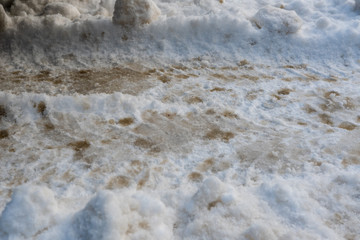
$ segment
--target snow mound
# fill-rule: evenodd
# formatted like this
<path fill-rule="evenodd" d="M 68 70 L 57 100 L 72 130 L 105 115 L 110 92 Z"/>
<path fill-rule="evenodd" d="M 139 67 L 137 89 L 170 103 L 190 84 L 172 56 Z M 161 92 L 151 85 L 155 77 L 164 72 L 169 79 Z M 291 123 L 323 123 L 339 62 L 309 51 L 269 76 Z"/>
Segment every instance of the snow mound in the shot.
<path fill-rule="evenodd" d="M 355 0 L 355 9 L 356 11 L 360 11 L 360 0 Z"/>
<path fill-rule="evenodd" d="M 51 190 L 45 187 L 23 185 L 15 190 L 11 201 L 6 206 L 0 218 L 0 238 L 2 239 L 3 235 L 8 236 L 12 239 L 19 239 L 14 237 L 30 237 L 46 228 L 50 226 L 54 219 L 57 209 L 57 203 Z"/>
<path fill-rule="evenodd" d="M 247 222 L 250 216 L 255 213 L 254 209 L 255 205 L 249 204 L 241 199 L 239 192 L 215 176 L 210 176 L 201 185 L 198 190 L 189 200 L 185 202 L 184 208 L 184 212 L 188 214 L 187 219 L 190 219 L 183 224 L 185 225 L 179 225 L 183 234 L 182 239 L 239 239 L 248 225 Z M 258 238 L 245 238 L 249 236 L 243 236 L 245 237 L 240 239 L 256 239 Z M 242 197 L 246 198 L 246 192 Z"/>
<path fill-rule="evenodd" d="M 291 11 L 271 6 L 266 6 L 258 11 L 254 16 L 253 20 L 258 28 L 262 29 L 262 28 L 266 29 L 271 32 L 276 32 L 284 34 L 288 34 L 295 33 L 301 28 L 302 22 L 301 18 L 297 15 L 295 11 Z"/>
<path fill-rule="evenodd" d="M 45 6 L 44 11 L 44 15 L 51 15 L 58 14 L 62 15 L 62 16 L 70 19 L 73 20 L 79 17 L 80 15 L 80 13 L 78 9 L 72 5 L 68 3 L 60 2 L 53 2 L 55 3 L 50 3 Z"/>
<path fill-rule="evenodd" d="M 148 24 L 156 20 L 160 16 L 161 12 L 155 3 L 151 0 L 117 0 L 115 4 L 115 8 L 113 18 L 113 23 L 116 24 L 126 26 L 135 26 L 144 24 Z"/>
<path fill-rule="evenodd" d="M 169 211 L 162 202 L 158 200 L 139 193 L 131 196 L 125 193 L 117 195 L 109 191 L 101 191 L 86 205 L 86 207 L 75 215 L 71 222 L 71 229 L 65 239 L 82 239 L 93 240 L 102 239 L 123 239 L 127 236 L 131 239 L 172 239 L 172 222 L 169 218 Z"/>
<path fill-rule="evenodd" d="M 221 181 L 216 177 L 208 177 L 203 183 L 196 193 L 192 198 L 187 207 L 187 211 L 190 213 L 195 211 L 195 209 L 211 208 L 217 204 L 226 205 L 232 204 L 236 197 L 232 193 L 230 189 Z"/>
<path fill-rule="evenodd" d="M 206 206 L 212 202 L 217 201 L 221 201 L 220 199 L 222 194 L 226 191 L 225 184 L 222 183 L 218 178 L 214 177 L 210 177 L 205 180 L 202 185 L 199 189 L 197 193 L 193 196 L 193 200 L 200 206 Z"/>
<path fill-rule="evenodd" d="M 126 227 L 128 223 L 127 219 L 120 216 L 123 216 L 120 206 L 117 205 L 114 195 L 109 192 L 102 192 L 90 201 L 83 210 L 76 214 L 72 222 L 72 238 L 77 239 L 108 239 L 110 235 L 114 235 L 118 238 L 126 231 Z M 120 218 L 116 218 L 117 214 L 119 214 Z M 110 232 L 112 228 L 114 232 Z"/>

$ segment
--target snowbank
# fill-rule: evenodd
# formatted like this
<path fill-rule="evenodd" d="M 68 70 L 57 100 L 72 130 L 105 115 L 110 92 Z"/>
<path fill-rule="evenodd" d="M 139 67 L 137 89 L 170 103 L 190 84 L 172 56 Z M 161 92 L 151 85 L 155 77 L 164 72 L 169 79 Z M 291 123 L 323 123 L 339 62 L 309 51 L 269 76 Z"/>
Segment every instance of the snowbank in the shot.
<path fill-rule="evenodd" d="M 98 66 L 105 67 L 114 64 L 121 64 L 131 61 L 141 61 L 151 63 L 161 62 L 166 58 L 166 62 L 184 61 L 203 56 L 235 62 L 245 59 L 256 62 L 265 60 L 285 65 L 289 62 L 297 64 L 323 61 L 324 65 L 332 63 L 334 59 L 338 59 L 336 65 L 357 66 L 356 55 L 360 54 L 356 44 L 360 39 L 359 14 L 354 11 L 354 3 L 340 2 L 333 0 L 315 4 L 305 1 L 293 1 L 281 4 L 275 1 L 264 4 L 258 1 L 252 2 L 230 0 L 223 3 L 216 1 L 186 1 L 144 0 L 121 1 L 107 0 L 97 1 L 93 0 L 83 1 L 31 1 L 16 0 L 5 15 L 3 10 L 0 19 L 3 26 L 9 23 L 0 41 L 0 50 L 3 54 L 0 64 L 6 68 L 21 69 L 24 64 L 34 64 L 33 68 L 59 67 L 76 68 Z M 124 29 L 116 25 L 133 26 L 145 25 L 139 28 Z M 256 52 L 263 52 L 263 57 L 259 57 Z M 54 15 L 46 15 L 52 13 L 61 13 Z M 98 51 L 88 51 L 94 48 Z M 9 49 L 8 44 L 14 46 Z"/>

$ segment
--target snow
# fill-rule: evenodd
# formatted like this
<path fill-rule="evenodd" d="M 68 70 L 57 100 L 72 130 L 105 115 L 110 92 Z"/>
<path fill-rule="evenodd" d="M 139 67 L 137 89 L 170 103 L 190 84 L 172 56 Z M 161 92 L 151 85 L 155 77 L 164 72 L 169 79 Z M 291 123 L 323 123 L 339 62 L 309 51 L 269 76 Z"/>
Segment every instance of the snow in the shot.
<path fill-rule="evenodd" d="M 360 18 L 358 1 L 318 0 L 251 1 L 239 0 L 184 0 L 180 1 L 152 0 L 115 1 L 111 0 L 13 0 L 0 3 L 0 239 L 54 239 L 58 240 L 91 239 L 358 239 L 360 219 L 360 127 L 360 71 Z"/>
<path fill-rule="evenodd" d="M 288 34 L 295 33 L 301 28 L 302 22 L 301 18 L 297 15 L 295 11 L 290 11 L 275 7 L 271 6 L 266 6 L 257 12 L 254 17 L 254 21 L 257 27 L 261 29 L 261 28 L 265 28 L 269 31 L 274 31 L 279 33 Z"/>
<path fill-rule="evenodd" d="M 127 26 L 135 26 L 143 24 L 148 24 L 157 19 L 161 13 L 160 9 L 157 6 L 152 0 L 132 0 L 128 1 L 120 0 L 115 1 L 115 7 L 114 14 L 112 19 L 114 24 L 117 24 Z"/>
<path fill-rule="evenodd" d="M 24 185 L 17 188 L 14 192 L 11 200 L 6 206 L 2 213 L 0 221 L 0 228 L 5 236 L 10 236 L 17 239 L 28 238 L 39 233 L 37 232 L 46 228 L 54 222 L 55 216 L 58 209 L 57 203 L 51 190 L 45 187 Z"/>
<path fill-rule="evenodd" d="M 70 21 L 62 16 L 47 16 L 43 14 L 45 6 L 50 1 L 23 1 L 17 0 L 7 12 L 13 24 L 8 25 L 0 44 L 2 51 L 1 65 L 8 69 L 24 69 L 23 60 L 34 71 L 38 69 L 50 69 L 106 67 L 132 61 L 148 65 L 186 61 L 201 56 L 210 58 L 214 61 L 225 59 L 230 62 L 235 62 L 243 59 L 286 65 L 289 61 L 298 64 L 308 64 L 321 62 L 324 66 L 339 67 L 343 65 L 333 66 L 335 59 L 342 58 L 344 63 L 358 66 L 357 60 L 353 57 L 360 53 L 356 44 L 359 40 L 359 15 L 355 8 L 355 2 L 323 1 L 310 2 L 306 1 L 286 1 L 280 4 L 275 1 L 266 4 L 256 1 L 250 3 L 243 1 L 189 1 L 144 1 L 148 9 L 138 13 L 140 23 L 157 20 L 138 29 L 129 30 L 112 23 L 112 17 L 115 1 L 63 1 L 71 5 L 81 13 L 80 17 Z M 116 21 L 126 16 L 121 11 L 113 16 Z M 128 1 L 133 4 L 141 9 L 141 1 Z M 261 30 L 256 25 L 254 19 L 261 25 L 265 24 Z M 282 32 L 292 32 L 284 37 Z M 122 9 L 120 0 L 117 5 Z M 255 52 L 263 52 L 261 56 Z M 17 54 L 20 48 L 22 54 Z M 51 1 L 50 4 L 59 4 Z M 70 61 L 69 54 L 73 55 Z M 7 47 L 10 43 L 12 48 Z"/>
<path fill-rule="evenodd" d="M 71 221 L 69 232 L 65 233 L 64 239 L 116 239 L 123 238 L 127 236 L 131 238 L 164 239 L 171 239 L 170 224 L 172 222 L 167 222 L 169 217 L 166 208 L 162 202 L 140 193 L 137 193 L 131 196 L 117 195 L 111 192 L 100 192 L 85 206 L 85 208 L 75 215 Z M 132 232 L 128 229 L 129 225 L 138 225 L 144 229 Z"/>
<path fill-rule="evenodd" d="M 53 3 L 50 3 L 45 6 L 44 11 L 44 15 L 51 15 L 58 14 L 62 15 L 62 16 L 70 19 L 73 20 L 79 17 L 80 15 L 80 13 L 77 8 L 76 8 L 72 5 L 67 3 L 57 2 Z"/>

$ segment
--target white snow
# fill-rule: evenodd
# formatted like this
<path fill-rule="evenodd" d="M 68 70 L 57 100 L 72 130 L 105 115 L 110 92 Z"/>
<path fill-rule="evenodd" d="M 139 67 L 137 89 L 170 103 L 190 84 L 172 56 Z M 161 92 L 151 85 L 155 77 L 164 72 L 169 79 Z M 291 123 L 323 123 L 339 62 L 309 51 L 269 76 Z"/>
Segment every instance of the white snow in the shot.
<path fill-rule="evenodd" d="M 17 188 L 14 192 L 11 200 L 3 211 L 0 220 L 0 226 L 2 237 L 9 236 L 16 239 L 26 238 L 30 238 L 48 227 L 54 223 L 55 216 L 58 209 L 56 200 L 52 191 L 45 187 L 25 185 Z"/>
<path fill-rule="evenodd" d="M 280 8 L 271 6 L 267 6 L 262 8 L 255 14 L 254 19 L 256 26 L 260 28 L 265 28 L 270 31 L 274 31 L 278 33 L 288 34 L 295 33 L 301 28 L 302 22 L 301 18 L 297 15 L 295 11 L 284 10 Z"/>
<path fill-rule="evenodd" d="M 151 239 L 354 239 L 360 238 L 360 113 L 360 70 L 360 18 L 358 1 L 320 0 L 249 1 L 241 0 L 135 0 L 131 1 L 99 0 L 15 0 L 0 2 L 0 240 Z"/>

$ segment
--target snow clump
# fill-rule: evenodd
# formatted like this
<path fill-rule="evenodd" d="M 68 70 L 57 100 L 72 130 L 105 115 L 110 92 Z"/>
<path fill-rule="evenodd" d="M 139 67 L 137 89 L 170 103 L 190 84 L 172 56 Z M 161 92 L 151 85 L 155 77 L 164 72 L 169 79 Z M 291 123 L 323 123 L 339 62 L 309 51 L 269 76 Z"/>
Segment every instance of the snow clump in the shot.
<path fill-rule="evenodd" d="M 50 3 L 45 6 L 44 11 L 44 15 L 51 15 L 58 14 L 62 15 L 62 16 L 70 19 L 73 20 L 77 18 L 81 15 L 78 9 L 72 5 L 67 3 L 61 2 L 53 2 L 55 3 Z"/>
<path fill-rule="evenodd" d="M 113 23 L 116 24 L 126 26 L 136 26 L 150 23 L 156 20 L 160 16 L 161 12 L 155 3 L 151 0 L 117 0 L 115 4 L 115 8 L 113 18 Z"/>
<path fill-rule="evenodd" d="M 211 208 L 217 204 L 223 204 L 228 205 L 232 203 L 235 199 L 230 189 L 221 181 L 216 177 L 210 177 L 205 179 L 202 185 L 196 193 L 188 204 L 186 208 L 189 213 L 193 213 L 196 209 L 200 209 L 206 207 Z"/>
<path fill-rule="evenodd" d="M 5 239 L 1 237 L 7 236 L 11 239 L 20 239 L 20 236 L 27 238 L 48 227 L 54 222 L 58 206 L 53 193 L 51 190 L 45 187 L 23 185 L 15 190 L 11 201 L 6 206 L 0 218 L 0 239 Z"/>
<path fill-rule="evenodd" d="M 266 29 L 271 32 L 276 32 L 284 34 L 288 34 L 295 33 L 301 28 L 302 22 L 301 18 L 297 15 L 295 11 L 291 11 L 271 6 L 267 6 L 262 8 L 255 14 L 254 18 L 254 22 L 258 28 L 262 29 L 262 28 Z"/>

